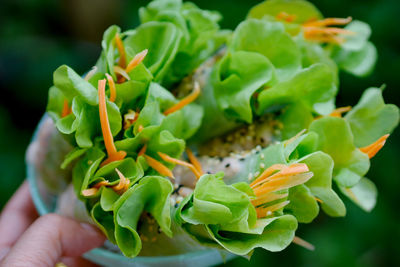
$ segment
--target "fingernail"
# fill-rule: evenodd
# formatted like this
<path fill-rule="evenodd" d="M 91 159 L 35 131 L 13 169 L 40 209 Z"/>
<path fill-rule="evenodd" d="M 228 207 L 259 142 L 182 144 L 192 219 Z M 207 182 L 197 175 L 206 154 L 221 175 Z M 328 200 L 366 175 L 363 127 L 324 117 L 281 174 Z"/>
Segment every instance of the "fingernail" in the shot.
<path fill-rule="evenodd" d="M 94 226 L 86 223 L 80 223 L 80 224 L 82 227 L 83 228 L 88 231 L 95 233 L 99 233 L 98 229 Z"/>
<path fill-rule="evenodd" d="M 0 262 L 3 260 L 10 250 L 10 249 L 9 247 L 5 247 L 5 248 L 0 249 Z"/>

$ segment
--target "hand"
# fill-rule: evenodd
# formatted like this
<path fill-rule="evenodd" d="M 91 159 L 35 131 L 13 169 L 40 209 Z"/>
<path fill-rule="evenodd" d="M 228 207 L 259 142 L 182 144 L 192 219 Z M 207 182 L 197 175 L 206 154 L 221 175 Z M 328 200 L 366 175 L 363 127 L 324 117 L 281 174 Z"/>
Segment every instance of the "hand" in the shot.
<path fill-rule="evenodd" d="M 0 216 L 0 266 L 22 266 L 26 267 L 35 266 L 54 267 L 59 261 L 69 266 L 92 266 L 94 265 L 81 258 L 82 254 L 89 250 L 102 245 L 105 240 L 105 236 L 92 226 L 84 223 L 80 223 L 70 219 L 54 214 L 49 214 L 38 218 L 30 193 L 28 184 L 26 181 L 18 190 L 4 208 Z"/>

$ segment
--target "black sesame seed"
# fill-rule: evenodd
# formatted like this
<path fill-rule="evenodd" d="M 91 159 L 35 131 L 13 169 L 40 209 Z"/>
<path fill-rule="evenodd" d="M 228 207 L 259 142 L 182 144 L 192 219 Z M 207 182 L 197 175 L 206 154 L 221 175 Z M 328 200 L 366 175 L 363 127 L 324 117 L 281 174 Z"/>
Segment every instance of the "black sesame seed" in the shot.
<path fill-rule="evenodd" d="M 209 171 L 207 171 L 207 174 L 211 174 L 211 172 Z"/>
<path fill-rule="evenodd" d="M 184 186 L 181 184 L 179 184 L 177 188 L 171 193 L 174 194 L 178 194 L 179 190 Z"/>
<path fill-rule="evenodd" d="M 244 161 L 246 159 L 244 158 L 240 158 L 239 161 Z"/>
<path fill-rule="evenodd" d="M 175 203 L 174 207 L 177 208 L 179 207 L 179 204 L 177 203 Z"/>
<path fill-rule="evenodd" d="M 230 167 L 230 163 L 228 163 L 225 165 L 225 169 L 226 168 Z"/>

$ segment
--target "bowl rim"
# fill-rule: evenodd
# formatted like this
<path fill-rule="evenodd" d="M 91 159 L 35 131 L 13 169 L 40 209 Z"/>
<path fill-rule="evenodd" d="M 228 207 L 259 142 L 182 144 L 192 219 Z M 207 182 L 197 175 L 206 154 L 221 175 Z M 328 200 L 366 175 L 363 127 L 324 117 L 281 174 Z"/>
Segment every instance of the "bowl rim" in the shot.
<path fill-rule="evenodd" d="M 158 262 L 163 261 L 164 263 L 171 262 L 184 259 L 185 258 L 192 258 L 207 254 L 214 253 L 219 253 L 223 259 L 224 257 L 220 251 L 216 249 L 206 249 L 197 251 L 189 252 L 183 254 L 164 256 L 138 256 L 133 258 L 129 258 L 121 254 L 113 252 L 103 248 L 95 248 L 85 253 L 84 257 L 88 259 L 98 258 L 102 258 L 106 257 L 109 259 L 121 261 L 126 262 L 130 262 L 135 261 L 139 263 L 148 263 L 156 261 Z M 25 159 L 27 178 L 33 202 L 40 216 L 53 212 L 48 209 L 40 195 L 39 188 L 37 184 L 36 179 L 35 167 L 33 164 L 29 163 L 27 159 Z M 31 138 L 30 145 L 38 138 L 39 130 L 46 120 L 51 117 L 49 115 L 46 111 L 41 118 Z"/>

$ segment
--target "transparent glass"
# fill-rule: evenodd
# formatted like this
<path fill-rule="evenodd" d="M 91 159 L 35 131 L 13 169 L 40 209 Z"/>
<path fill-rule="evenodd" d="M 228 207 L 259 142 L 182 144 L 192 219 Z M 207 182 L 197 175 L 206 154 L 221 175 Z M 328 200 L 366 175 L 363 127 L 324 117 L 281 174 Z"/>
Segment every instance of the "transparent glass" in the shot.
<path fill-rule="evenodd" d="M 89 251 L 83 256 L 90 261 L 103 266 L 117 266 L 121 267 L 128 266 L 140 267 L 155 266 L 188 266 L 192 265 L 199 266 L 211 266 L 220 264 L 234 257 L 235 256 L 222 250 L 210 249 L 186 253 L 185 254 L 169 256 L 143 257 L 138 257 L 131 259 L 126 257 L 119 253 L 108 250 L 102 247 Z M 46 189 L 43 181 L 39 178 L 37 166 L 28 160 L 27 161 L 27 178 L 29 182 L 33 201 L 40 215 L 50 213 L 55 211 L 56 204 L 58 196 Z M 31 143 L 35 142 L 39 137 L 39 130 L 49 118 L 48 114 L 44 114 L 33 135 Z"/>

